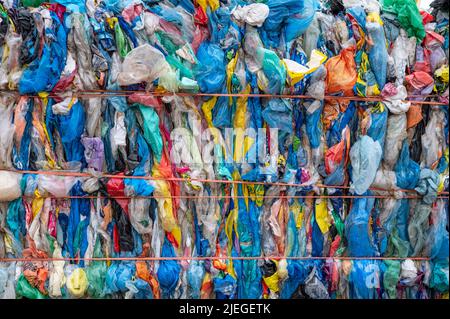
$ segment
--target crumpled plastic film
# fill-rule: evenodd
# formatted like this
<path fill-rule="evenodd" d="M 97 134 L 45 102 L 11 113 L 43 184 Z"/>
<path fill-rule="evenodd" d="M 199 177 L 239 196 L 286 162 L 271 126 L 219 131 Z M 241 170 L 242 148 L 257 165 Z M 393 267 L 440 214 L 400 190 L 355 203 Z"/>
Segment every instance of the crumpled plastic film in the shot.
<path fill-rule="evenodd" d="M 202 0 L 194 1 L 26 0 L 0 1 L 0 298 L 80 298 L 143 299 L 178 298 L 231 299 L 278 298 L 349 299 L 407 299 L 448 298 L 448 214 L 449 162 L 448 111 L 448 10 L 441 0 L 435 0 L 425 12 L 412 0 L 323 1 L 319 0 Z"/>

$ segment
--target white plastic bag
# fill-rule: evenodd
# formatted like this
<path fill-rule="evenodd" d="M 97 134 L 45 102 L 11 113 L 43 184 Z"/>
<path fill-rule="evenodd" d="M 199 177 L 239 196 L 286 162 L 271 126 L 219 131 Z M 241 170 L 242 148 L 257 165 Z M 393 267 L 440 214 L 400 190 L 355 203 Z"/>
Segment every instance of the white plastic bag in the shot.
<path fill-rule="evenodd" d="M 260 3 L 254 3 L 243 7 L 239 6 L 232 12 L 233 17 L 239 22 L 244 22 L 252 26 L 261 27 L 264 22 L 269 14 L 269 8 L 266 4 Z"/>
<path fill-rule="evenodd" d="M 148 44 L 145 44 L 130 51 L 125 58 L 122 65 L 122 69 L 117 78 L 119 85 L 123 86 L 145 82 L 152 82 L 164 74 L 170 71 L 170 67 L 164 56 L 160 51 Z"/>
<path fill-rule="evenodd" d="M 15 126 L 12 120 L 12 116 L 14 105 L 13 103 L 6 107 L 3 106 L 4 102 L 9 101 L 5 98 L 0 100 L 0 155 L 0 168 L 10 168 L 12 165 L 11 160 L 12 156 L 11 156 L 13 144 L 13 139 L 15 131 Z"/>
<path fill-rule="evenodd" d="M 0 202 L 12 201 L 18 198 L 22 195 L 20 185 L 22 174 L 6 171 L 0 171 Z"/>
<path fill-rule="evenodd" d="M 39 190 L 50 193 L 54 196 L 59 197 L 63 197 L 68 195 L 71 189 L 78 180 L 78 177 L 68 176 L 46 175 L 40 175 L 38 180 L 38 184 Z"/>

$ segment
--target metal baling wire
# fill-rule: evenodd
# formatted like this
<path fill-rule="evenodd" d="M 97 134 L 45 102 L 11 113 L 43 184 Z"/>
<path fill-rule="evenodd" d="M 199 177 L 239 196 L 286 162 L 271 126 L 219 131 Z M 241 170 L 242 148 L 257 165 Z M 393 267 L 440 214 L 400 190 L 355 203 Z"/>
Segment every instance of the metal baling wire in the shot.
<path fill-rule="evenodd" d="M 201 260 L 261 260 L 270 259 L 277 260 L 281 259 L 292 260 L 408 260 L 406 259 L 415 260 L 420 260 L 427 261 L 431 259 L 428 257 L 361 257 L 339 256 L 329 257 L 325 256 L 313 257 L 278 256 L 233 256 L 232 256 L 181 256 L 177 257 L 100 257 L 82 258 L 83 257 L 68 258 L 1 258 L 0 262 L 30 262 L 71 261 L 77 261 L 81 260 L 90 261 L 122 261 L 126 260 L 131 261 L 155 261 L 174 260 L 178 261 Z"/>
<path fill-rule="evenodd" d="M 43 199 L 47 198 L 56 199 L 152 199 L 150 198 L 159 199 L 169 198 L 184 199 L 195 199 L 199 198 L 220 199 L 235 199 L 233 198 L 244 199 L 250 196 L 216 195 L 178 195 L 156 196 L 97 196 L 93 195 L 79 196 L 73 196 L 69 195 L 65 196 L 29 196 L 23 195 L 22 198 L 29 199 Z M 395 196 L 371 195 L 261 195 L 260 197 L 268 198 L 289 199 L 293 198 L 296 199 L 304 198 L 302 199 L 315 198 L 317 199 L 322 198 L 342 198 L 346 199 L 361 198 L 377 198 L 381 199 L 386 198 L 395 198 Z M 397 199 L 418 199 L 423 198 L 420 196 L 404 196 Z M 447 199 L 449 197 L 439 196 L 435 199 Z"/>
<path fill-rule="evenodd" d="M 111 96 L 129 96 L 134 94 L 138 94 L 159 97 L 176 95 L 182 97 L 190 96 L 195 97 L 233 97 L 262 98 L 276 98 L 299 99 L 314 99 L 313 97 L 306 95 L 278 94 L 280 95 L 267 94 L 243 93 L 208 93 L 166 92 L 136 91 L 129 91 L 123 90 L 119 91 L 97 90 L 86 90 L 84 91 L 78 91 L 72 92 L 73 96 L 88 98 L 101 98 Z M 323 100 L 338 100 L 376 102 L 383 102 L 382 98 L 375 96 L 368 97 L 346 96 L 324 96 Z M 443 102 L 427 101 L 401 100 L 404 102 L 410 102 L 414 104 L 425 105 L 449 105 Z M 0 90 L 0 93 L 11 94 L 32 98 L 42 98 L 40 95 L 20 95 L 18 91 Z M 61 97 L 56 93 L 50 93 L 45 96 L 50 98 L 54 97 Z M 437 95 L 435 96 L 428 96 L 431 97 L 438 97 Z"/>

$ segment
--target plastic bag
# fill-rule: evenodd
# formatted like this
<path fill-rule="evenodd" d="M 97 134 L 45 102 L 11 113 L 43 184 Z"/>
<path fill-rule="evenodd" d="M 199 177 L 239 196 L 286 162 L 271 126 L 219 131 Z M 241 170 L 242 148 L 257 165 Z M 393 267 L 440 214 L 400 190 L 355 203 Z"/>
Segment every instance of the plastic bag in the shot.
<path fill-rule="evenodd" d="M 399 85 L 401 86 L 396 87 L 393 93 L 395 94 L 388 96 L 387 95 L 383 101 L 383 102 L 388 108 L 391 113 L 396 114 L 400 114 L 404 113 L 408 111 L 411 104 L 410 102 L 404 102 L 404 101 L 407 97 L 407 93 L 406 89 L 403 85 Z M 385 90 L 384 88 L 382 94 L 384 95 Z M 385 87 L 389 85 L 391 83 L 388 83 Z"/>
<path fill-rule="evenodd" d="M 356 48 L 353 46 L 349 46 L 341 51 L 339 55 L 331 58 L 325 63 L 325 67 L 327 71 L 326 86 L 326 92 L 330 94 L 335 93 L 341 92 L 345 95 L 350 95 L 353 91 L 353 86 L 355 85 L 357 78 L 356 66 L 354 58 L 355 50 Z"/>
<path fill-rule="evenodd" d="M 256 52 L 258 61 L 261 61 L 262 69 L 262 74 L 258 72 L 258 86 L 265 92 L 269 94 L 278 94 L 282 93 L 285 85 L 286 77 L 286 68 L 277 55 L 273 51 L 262 48 L 257 48 Z M 265 83 L 264 79 L 260 76 L 264 75 L 266 79 L 267 83 Z"/>
<path fill-rule="evenodd" d="M 156 112 L 151 108 L 139 104 L 139 109 L 143 117 L 144 121 L 144 128 L 143 126 L 144 133 L 144 137 L 149 145 L 150 145 L 155 156 L 158 161 L 161 160 L 163 144 L 159 126 L 159 118 Z"/>
<path fill-rule="evenodd" d="M 0 202 L 12 201 L 22 196 L 22 193 L 20 185 L 21 184 L 22 174 L 14 173 L 15 172 L 4 171 L 0 170 Z"/>
<path fill-rule="evenodd" d="M 40 175 L 38 179 L 38 186 L 42 193 L 47 192 L 57 197 L 63 197 L 69 195 L 70 192 L 73 186 L 78 182 L 79 178 L 70 176 L 66 176 L 44 175 Z"/>
<path fill-rule="evenodd" d="M 44 91 L 51 91 L 58 81 L 65 65 L 67 52 L 67 35 L 65 29 L 62 24 L 55 22 L 54 25 L 55 25 L 54 29 L 48 28 L 44 31 L 48 34 L 45 36 L 56 40 L 49 43 L 44 44 L 42 55 L 40 59 L 36 59 L 28 65 L 28 66 L 23 72 L 19 84 L 19 92 L 22 94 L 35 94 Z M 54 21 L 58 21 L 59 19 L 55 13 L 50 12 L 51 19 Z"/>
<path fill-rule="evenodd" d="M 410 159 L 409 154 L 409 146 L 406 139 L 405 140 L 401 151 L 399 159 L 395 166 L 397 185 L 399 188 L 406 189 L 414 189 L 419 181 L 420 173 L 420 167 L 417 163 Z"/>
<path fill-rule="evenodd" d="M 289 42 L 299 37 L 306 31 L 313 20 L 318 4 L 315 0 L 302 0 L 296 5 L 299 7 L 295 7 L 295 12 L 293 9 L 293 14 L 289 16 L 285 29 L 286 41 Z"/>
<path fill-rule="evenodd" d="M 325 61 L 328 58 L 324 54 L 317 50 L 312 50 L 311 55 L 310 61 L 304 66 L 294 61 L 287 59 L 283 59 L 283 61 L 286 66 L 290 87 L 296 84 L 300 81 L 307 75 L 312 73 L 318 69 Z"/>
<path fill-rule="evenodd" d="M 88 279 L 85 272 L 82 268 L 75 268 L 67 278 L 66 285 L 70 295 L 76 298 L 82 298 L 85 294 L 87 290 L 88 286 Z"/>
<path fill-rule="evenodd" d="M 160 51 L 148 44 L 144 44 L 130 51 L 126 56 L 122 64 L 122 69 L 118 75 L 117 80 L 120 85 L 129 85 L 144 82 L 152 82 L 160 77 L 165 73 L 170 71 L 170 67 L 163 55 Z"/>
<path fill-rule="evenodd" d="M 243 7 L 239 6 L 231 12 L 233 16 L 237 21 L 248 23 L 247 24 L 252 26 L 261 27 L 265 20 L 269 14 L 269 8 L 266 4 L 260 3 L 253 3 Z"/>
<path fill-rule="evenodd" d="M 369 14 L 367 19 L 369 20 L 366 24 L 366 28 L 369 36 L 373 45 L 371 47 L 368 52 L 369 59 L 371 67 L 374 73 L 376 80 L 378 84 L 379 88 L 383 88 L 386 82 L 388 55 L 385 40 L 385 36 L 383 26 L 379 23 L 380 19 L 379 15 Z M 369 21 L 374 20 L 376 21 Z"/>
<path fill-rule="evenodd" d="M 381 160 L 382 152 L 381 145 L 365 134 L 350 148 L 350 158 L 352 167 L 351 176 L 352 181 L 349 189 L 359 195 L 364 194 L 373 182 L 375 178 L 377 170 Z"/>
<path fill-rule="evenodd" d="M 218 45 L 208 42 L 203 42 L 200 46 L 197 52 L 197 58 L 199 62 L 195 69 L 196 79 L 201 91 L 209 93 L 220 93 L 225 86 L 226 72 L 224 60 L 225 56 L 223 50 Z"/>
<path fill-rule="evenodd" d="M 401 114 L 388 116 L 386 133 L 383 159 L 383 163 L 387 169 L 392 170 L 397 162 L 401 151 L 404 139 L 407 137 L 406 128 L 407 121 L 406 120 L 406 114 Z"/>
<path fill-rule="evenodd" d="M 389 12 L 396 13 L 398 21 L 403 29 L 405 29 L 410 37 L 414 36 L 421 41 L 425 36 L 425 32 L 424 27 L 422 23 L 422 18 L 419 12 L 416 2 L 413 0 L 383 0 L 383 9 Z"/>

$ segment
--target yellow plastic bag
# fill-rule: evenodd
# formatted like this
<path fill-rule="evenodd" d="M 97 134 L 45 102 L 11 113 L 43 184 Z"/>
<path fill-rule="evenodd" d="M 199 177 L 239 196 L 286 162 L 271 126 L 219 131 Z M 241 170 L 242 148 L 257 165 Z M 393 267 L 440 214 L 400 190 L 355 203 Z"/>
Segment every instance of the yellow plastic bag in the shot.
<path fill-rule="evenodd" d="M 321 65 L 327 60 L 327 56 L 321 52 L 317 50 L 313 50 L 311 53 L 311 57 L 309 62 L 304 66 L 292 60 L 286 59 L 282 59 L 286 67 L 288 75 L 287 79 L 290 86 L 294 85 L 303 79 L 306 75 L 311 73 L 318 69 L 320 65 Z"/>
<path fill-rule="evenodd" d="M 82 268 L 77 268 L 72 272 L 68 278 L 67 283 L 66 285 L 71 295 L 77 298 L 80 298 L 84 296 L 88 286 L 88 282 L 86 274 Z"/>
<path fill-rule="evenodd" d="M 325 200 L 320 200 L 316 202 L 315 211 L 315 215 L 316 221 L 320 229 L 323 234 L 327 232 L 329 229 L 331 225 L 330 220 L 328 213 L 327 201 Z"/>

